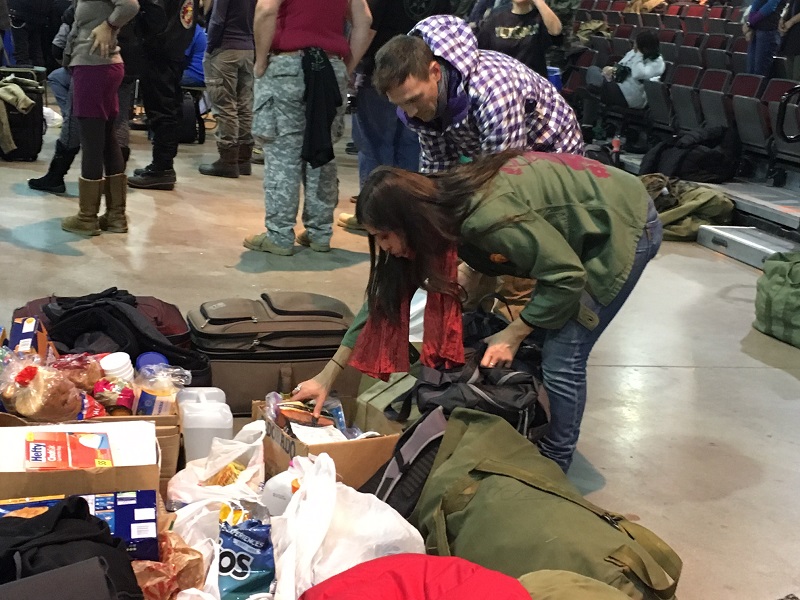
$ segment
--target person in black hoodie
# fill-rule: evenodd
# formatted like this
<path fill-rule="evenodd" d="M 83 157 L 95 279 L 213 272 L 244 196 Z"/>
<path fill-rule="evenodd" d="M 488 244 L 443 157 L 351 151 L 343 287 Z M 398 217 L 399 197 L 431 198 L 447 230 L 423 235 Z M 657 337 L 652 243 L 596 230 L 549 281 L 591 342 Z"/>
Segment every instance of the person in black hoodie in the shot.
<path fill-rule="evenodd" d="M 128 181 L 129 187 L 149 189 L 172 190 L 176 182 L 174 161 L 178 148 L 178 123 L 181 115 L 182 95 L 180 84 L 183 73 L 186 49 L 193 39 L 195 24 L 195 0 L 140 0 L 141 12 L 138 22 L 141 26 L 141 32 L 144 66 L 140 81 L 144 108 L 152 134 L 152 162 L 143 169 L 136 169 Z"/>
<path fill-rule="evenodd" d="M 9 9 L 12 27 L 12 35 L 14 46 L 14 57 L 17 65 L 24 65 L 45 66 L 44 47 L 44 36 L 50 14 L 51 0 L 9 0 Z"/>

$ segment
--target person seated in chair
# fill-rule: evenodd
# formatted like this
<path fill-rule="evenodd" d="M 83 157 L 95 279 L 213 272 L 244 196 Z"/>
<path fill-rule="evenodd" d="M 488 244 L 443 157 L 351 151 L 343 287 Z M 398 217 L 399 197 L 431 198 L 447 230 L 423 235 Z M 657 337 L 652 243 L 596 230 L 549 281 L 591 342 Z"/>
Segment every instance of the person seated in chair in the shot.
<path fill-rule="evenodd" d="M 642 109 L 647 107 L 647 99 L 644 87 L 644 80 L 658 80 L 664 73 L 665 63 L 660 53 L 659 41 L 655 33 L 646 29 L 636 36 L 634 47 L 615 66 L 606 66 L 602 70 L 594 65 L 587 70 L 586 79 L 588 90 L 584 97 L 582 125 L 585 131 L 594 127 L 598 120 L 600 103 L 610 106 L 625 108 Z"/>
<path fill-rule="evenodd" d="M 186 59 L 186 64 L 180 84 L 183 87 L 205 87 L 205 82 L 203 66 L 203 61 L 207 43 L 207 35 L 204 28 L 198 25 L 195 30 L 193 40 L 187 48 L 185 53 Z"/>

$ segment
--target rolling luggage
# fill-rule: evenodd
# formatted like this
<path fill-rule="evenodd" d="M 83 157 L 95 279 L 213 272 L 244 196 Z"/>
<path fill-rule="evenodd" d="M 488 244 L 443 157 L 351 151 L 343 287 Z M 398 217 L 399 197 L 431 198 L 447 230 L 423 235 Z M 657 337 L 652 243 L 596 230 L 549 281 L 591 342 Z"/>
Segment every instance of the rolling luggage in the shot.
<path fill-rule="evenodd" d="M 5 154 L 0 149 L 0 157 L 7 161 L 36 161 L 42 148 L 44 134 L 46 129 L 43 111 L 43 88 L 38 80 L 41 74 L 32 68 L 22 68 L 2 67 L 0 71 L 0 79 L 10 75 L 33 81 L 35 88 L 24 87 L 23 91 L 35 104 L 28 113 L 23 113 L 11 104 L 4 102 L 12 137 L 17 148 Z"/>
<path fill-rule="evenodd" d="M 193 347 L 209 358 L 214 386 L 223 389 L 234 415 L 250 415 L 252 401 L 262 399 L 270 391 L 288 393 L 300 382 L 315 376 L 334 355 L 353 319 L 353 314 L 345 304 L 336 299 L 316 294 L 296 292 L 265 292 L 256 300 L 235 298 L 206 302 L 187 315 Z M 349 367 L 338 378 L 335 393 L 342 398 L 353 398 L 357 396 L 360 374 Z"/>
<path fill-rule="evenodd" d="M 44 324 L 45 328 L 50 329 L 52 316 L 81 304 L 87 304 L 103 299 L 118 300 L 132 305 L 155 326 L 158 331 L 162 334 L 173 344 L 182 348 L 190 348 L 190 335 L 188 326 L 180 310 L 174 305 L 151 296 L 133 296 L 126 291 L 115 288 L 110 288 L 99 293 L 80 297 L 65 297 L 49 296 L 29 301 L 25 306 L 16 309 L 13 314 L 13 319 L 22 318 L 32 316 L 37 318 Z"/>

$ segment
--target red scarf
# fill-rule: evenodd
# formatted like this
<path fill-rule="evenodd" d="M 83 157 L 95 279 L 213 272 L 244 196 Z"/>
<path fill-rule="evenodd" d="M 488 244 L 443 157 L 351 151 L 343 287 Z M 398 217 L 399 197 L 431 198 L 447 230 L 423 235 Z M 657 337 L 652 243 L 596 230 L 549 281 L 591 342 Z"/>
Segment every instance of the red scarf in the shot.
<path fill-rule="evenodd" d="M 400 307 L 400 319 L 396 323 L 374 316 L 369 316 L 358 338 L 349 364 L 363 373 L 386 381 L 393 372 L 408 372 L 410 367 L 408 345 L 410 322 L 410 294 L 402 299 Z M 424 314 L 423 346 L 421 360 L 425 366 L 448 369 L 464 363 L 464 355 L 461 305 L 458 299 L 448 294 L 429 292 Z M 442 272 L 447 280 L 456 281 L 458 261 L 456 246 L 451 246 L 442 258 Z"/>

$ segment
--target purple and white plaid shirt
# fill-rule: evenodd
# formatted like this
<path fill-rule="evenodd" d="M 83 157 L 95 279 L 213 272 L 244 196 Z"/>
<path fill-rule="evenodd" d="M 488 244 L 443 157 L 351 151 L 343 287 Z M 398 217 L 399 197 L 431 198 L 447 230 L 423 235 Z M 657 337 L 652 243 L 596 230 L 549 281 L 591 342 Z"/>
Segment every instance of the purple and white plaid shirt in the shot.
<path fill-rule="evenodd" d="M 583 154 L 584 146 L 579 124 L 573 110 L 550 82 L 516 60 L 501 53 L 478 49 L 477 40 L 466 21 L 447 15 L 440 15 L 425 19 L 416 25 L 412 33 L 420 34 L 436 56 L 444 59 L 462 74 L 462 82 L 458 92 L 468 94 L 470 107 L 465 119 L 452 124 L 442 131 L 416 120 L 409 121 L 408 126 L 418 133 L 422 151 L 421 172 L 437 172 L 459 163 L 460 156 L 472 158 L 482 154 L 489 154 L 511 149 Z"/>

